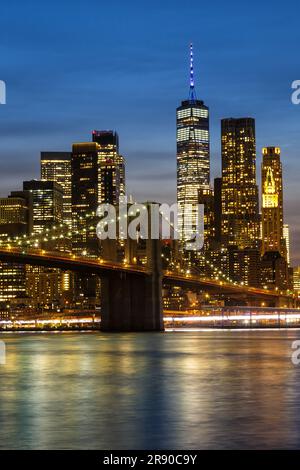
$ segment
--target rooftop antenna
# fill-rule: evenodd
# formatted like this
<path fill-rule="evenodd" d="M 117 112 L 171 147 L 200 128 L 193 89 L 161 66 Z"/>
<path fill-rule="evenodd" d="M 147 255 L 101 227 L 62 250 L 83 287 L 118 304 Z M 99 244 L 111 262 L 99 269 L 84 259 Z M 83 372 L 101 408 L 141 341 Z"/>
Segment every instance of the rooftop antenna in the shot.
<path fill-rule="evenodd" d="M 196 100 L 196 95 L 194 83 L 194 69 L 193 60 L 194 62 L 193 53 L 193 45 L 194 44 L 190 43 L 190 82 L 189 99 L 191 102 L 195 102 Z"/>

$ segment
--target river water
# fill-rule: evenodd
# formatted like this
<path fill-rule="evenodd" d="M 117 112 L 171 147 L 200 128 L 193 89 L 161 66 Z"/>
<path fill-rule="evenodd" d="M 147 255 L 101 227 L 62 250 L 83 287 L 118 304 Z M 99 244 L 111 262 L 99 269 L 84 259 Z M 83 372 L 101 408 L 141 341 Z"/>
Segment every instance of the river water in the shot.
<path fill-rule="evenodd" d="M 172 332 L 151 334 L 53 333 L 0 333 L 0 339 L 6 344 L 6 365 L 0 365 L 0 449 L 201 449 L 232 448 L 300 448 L 300 367 L 291 363 L 291 342 L 300 338 L 300 330 L 238 331 L 211 331 Z"/>

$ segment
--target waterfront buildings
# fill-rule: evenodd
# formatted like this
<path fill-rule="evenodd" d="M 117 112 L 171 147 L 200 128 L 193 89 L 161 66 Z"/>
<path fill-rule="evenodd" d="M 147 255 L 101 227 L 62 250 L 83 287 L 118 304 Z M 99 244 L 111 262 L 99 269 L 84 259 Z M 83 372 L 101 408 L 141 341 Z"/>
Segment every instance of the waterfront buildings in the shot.
<path fill-rule="evenodd" d="M 258 189 L 256 182 L 256 159 L 255 120 L 249 117 L 223 119 L 221 124 L 222 178 L 215 178 L 213 190 L 210 186 L 210 154 L 209 109 L 202 100 L 197 99 L 194 82 L 193 50 L 190 46 L 190 84 L 189 95 L 176 110 L 177 139 L 177 197 L 179 208 L 178 226 L 182 239 L 188 240 L 198 224 L 196 208 L 198 204 L 204 204 L 204 250 L 188 257 L 179 244 L 170 239 L 170 246 L 163 245 L 162 256 L 164 270 L 171 268 L 187 274 L 193 272 L 223 282 L 233 282 L 241 285 L 284 290 L 288 289 L 289 236 L 288 227 L 283 224 L 283 191 L 280 149 L 276 147 L 263 148 L 262 175 L 262 215 L 259 214 Z M 108 259 L 118 262 L 130 260 L 145 266 L 147 257 L 145 241 L 140 239 L 135 248 L 125 246 L 124 240 L 116 242 L 100 243 L 96 235 L 97 218 L 96 213 L 99 204 L 106 203 L 117 205 L 120 197 L 125 194 L 125 161 L 119 150 L 119 135 L 113 130 L 93 130 L 90 142 L 73 143 L 72 152 L 41 152 L 41 179 L 24 182 L 24 191 L 12 195 L 0 201 L 0 235 L 7 239 L 10 235 L 33 233 L 39 239 L 32 245 L 38 249 L 42 247 L 41 235 L 56 224 L 67 223 L 72 246 L 65 250 L 79 256 Z M 65 300 L 79 307 L 94 308 L 99 299 L 100 285 L 95 275 L 76 275 L 48 268 L 26 267 L 26 294 L 35 306 L 53 308 Z M 6 277 L 2 266 L 0 286 L 9 295 L 12 285 L 17 297 L 24 293 L 24 284 L 14 267 L 9 266 Z M 165 306 L 182 306 L 186 295 L 181 287 L 173 286 L 166 295 Z M 47 249 L 61 250 L 61 247 L 47 238 Z M 32 221 L 30 222 L 28 201 L 24 195 L 30 195 Z M 18 294 L 16 284 L 23 286 Z M 203 293 L 205 301 L 213 301 Z M 64 244 L 68 237 L 63 237 Z"/>

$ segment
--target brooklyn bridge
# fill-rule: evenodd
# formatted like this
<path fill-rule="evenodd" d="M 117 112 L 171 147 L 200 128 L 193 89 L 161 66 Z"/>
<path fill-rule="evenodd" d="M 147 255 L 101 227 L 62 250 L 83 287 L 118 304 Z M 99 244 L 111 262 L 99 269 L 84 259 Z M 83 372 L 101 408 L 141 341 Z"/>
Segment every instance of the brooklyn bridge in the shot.
<path fill-rule="evenodd" d="M 136 253 L 137 240 L 126 240 L 124 251 L 126 255 L 121 262 L 117 259 L 116 246 L 112 241 L 108 240 L 107 244 L 110 248 L 104 249 L 102 258 L 90 257 L 84 254 L 74 254 L 69 252 L 44 248 L 35 235 L 34 239 L 26 239 L 16 238 L 0 246 L 0 261 L 5 263 L 28 264 L 34 266 L 42 266 L 80 273 L 84 276 L 95 275 L 101 279 L 101 330 L 106 331 L 160 331 L 164 330 L 162 294 L 163 287 L 172 285 L 195 291 L 209 293 L 209 295 L 218 295 L 242 305 L 257 306 L 263 303 L 267 305 L 279 307 L 292 307 L 296 304 L 293 296 L 284 292 L 268 290 L 244 285 L 229 281 L 225 276 L 207 277 L 192 265 L 187 269 L 185 263 L 167 263 L 162 252 L 162 240 L 144 240 L 145 261 L 141 263 L 137 262 Z M 60 234 L 57 238 L 64 237 Z"/>

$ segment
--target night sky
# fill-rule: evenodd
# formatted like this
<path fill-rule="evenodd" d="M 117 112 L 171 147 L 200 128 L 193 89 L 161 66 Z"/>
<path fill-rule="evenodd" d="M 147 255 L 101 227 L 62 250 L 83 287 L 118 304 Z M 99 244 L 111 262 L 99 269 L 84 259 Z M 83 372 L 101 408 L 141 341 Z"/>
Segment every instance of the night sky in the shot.
<path fill-rule="evenodd" d="M 188 98 L 188 46 L 190 41 L 194 43 L 196 93 L 210 108 L 212 178 L 220 174 L 220 119 L 224 117 L 238 117 L 251 116 L 256 118 L 258 169 L 261 161 L 261 147 L 266 146 L 281 146 L 284 171 L 285 199 L 285 218 L 292 230 L 293 263 L 300 263 L 300 185 L 300 107 L 291 104 L 291 82 L 300 78 L 299 61 L 300 49 L 300 1 L 279 2 L 254 0 L 250 2 L 234 1 L 171 0 L 133 1 L 10 1 L 0 5 L 0 78 L 7 84 L 7 104 L 0 107 L 0 168 L 1 196 L 20 188 L 23 180 L 39 177 L 39 155 L 41 150 L 70 150 L 72 142 L 89 140 L 92 129 L 116 129 L 119 134 L 121 151 L 127 162 L 127 190 L 137 198 L 164 201 L 176 201 L 176 171 L 175 110 L 181 100 Z"/>

